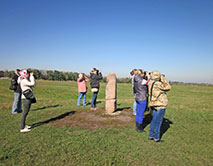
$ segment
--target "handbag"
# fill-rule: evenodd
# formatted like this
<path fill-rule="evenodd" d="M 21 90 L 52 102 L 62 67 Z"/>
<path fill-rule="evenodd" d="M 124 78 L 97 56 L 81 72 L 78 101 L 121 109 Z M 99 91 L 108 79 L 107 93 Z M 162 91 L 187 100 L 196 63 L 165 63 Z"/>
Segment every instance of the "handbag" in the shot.
<path fill-rule="evenodd" d="M 36 99 L 31 89 L 26 89 L 28 90 L 23 91 L 23 95 L 24 95 L 26 99 L 31 100 L 32 103 L 36 103 Z"/>
<path fill-rule="evenodd" d="M 98 88 L 92 88 L 91 90 L 93 93 L 98 92 Z"/>

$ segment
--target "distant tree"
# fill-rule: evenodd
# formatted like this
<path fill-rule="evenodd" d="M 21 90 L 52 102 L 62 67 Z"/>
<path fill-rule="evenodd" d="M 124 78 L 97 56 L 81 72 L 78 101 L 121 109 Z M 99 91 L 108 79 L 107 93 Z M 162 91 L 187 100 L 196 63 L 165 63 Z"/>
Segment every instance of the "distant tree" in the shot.
<path fill-rule="evenodd" d="M 3 77 L 4 77 L 4 71 L 0 71 L 0 78 Z"/>

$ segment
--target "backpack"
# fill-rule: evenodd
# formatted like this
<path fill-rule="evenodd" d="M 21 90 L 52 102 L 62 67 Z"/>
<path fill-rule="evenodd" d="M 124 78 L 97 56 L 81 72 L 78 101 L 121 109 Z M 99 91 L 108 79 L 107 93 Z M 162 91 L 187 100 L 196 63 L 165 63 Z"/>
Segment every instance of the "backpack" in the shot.
<path fill-rule="evenodd" d="M 16 90 L 17 88 L 17 84 L 15 79 L 12 79 L 11 82 L 11 84 L 9 88 L 11 90 Z"/>

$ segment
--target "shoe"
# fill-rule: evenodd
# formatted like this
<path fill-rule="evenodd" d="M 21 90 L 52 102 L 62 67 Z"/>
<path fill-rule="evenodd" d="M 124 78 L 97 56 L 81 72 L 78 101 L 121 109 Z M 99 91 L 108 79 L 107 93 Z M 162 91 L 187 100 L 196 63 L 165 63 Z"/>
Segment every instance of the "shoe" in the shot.
<path fill-rule="evenodd" d="M 27 132 L 32 131 L 26 127 L 25 128 L 20 130 L 20 132 Z"/>
<path fill-rule="evenodd" d="M 143 130 L 136 129 L 137 132 L 141 133 L 142 132 L 146 132 L 146 131 L 142 129 Z"/>
<path fill-rule="evenodd" d="M 31 129 L 31 126 L 25 125 L 25 128 L 30 129 Z"/>
<path fill-rule="evenodd" d="M 142 124 L 139 124 L 137 121 L 136 123 L 136 131 L 139 132 L 146 132 L 144 129 L 143 131 Z"/>
<path fill-rule="evenodd" d="M 154 138 L 154 142 L 158 143 L 159 142 L 163 142 L 165 141 L 158 139 L 160 140 L 155 140 Z"/>
<path fill-rule="evenodd" d="M 94 108 L 90 108 L 91 111 L 94 111 Z"/>
<path fill-rule="evenodd" d="M 152 137 L 148 137 L 148 140 L 154 140 L 154 138 Z"/>
<path fill-rule="evenodd" d="M 19 112 L 12 112 L 12 114 L 17 114 Z"/>
<path fill-rule="evenodd" d="M 97 107 L 93 109 L 95 110 L 95 111 L 99 109 Z"/>

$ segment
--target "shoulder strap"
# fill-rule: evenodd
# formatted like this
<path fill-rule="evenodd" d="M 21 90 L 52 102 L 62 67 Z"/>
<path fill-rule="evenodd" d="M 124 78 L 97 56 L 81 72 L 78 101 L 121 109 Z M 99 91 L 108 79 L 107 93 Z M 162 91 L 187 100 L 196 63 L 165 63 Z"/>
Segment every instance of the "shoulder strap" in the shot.
<path fill-rule="evenodd" d="M 156 81 L 158 80 L 154 81 L 151 87 L 150 97 L 150 101 L 152 101 L 152 96 L 153 88 L 155 83 L 159 81 Z"/>

